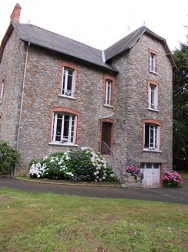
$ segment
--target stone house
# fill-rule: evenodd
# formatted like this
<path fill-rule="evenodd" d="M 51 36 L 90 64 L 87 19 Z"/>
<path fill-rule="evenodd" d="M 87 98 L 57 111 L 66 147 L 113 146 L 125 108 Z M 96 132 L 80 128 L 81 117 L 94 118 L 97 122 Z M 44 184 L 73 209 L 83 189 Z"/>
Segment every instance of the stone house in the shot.
<path fill-rule="evenodd" d="M 48 154 L 82 146 L 90 147 L 101 152 L 112 163 L 118 160 L 120 166 L 136 163 L 144 170 L 144 186 L 160 186 L 164 168 L 172 168 L 172 132 L 173 127 L 172 114 L 172 71 L 175 66 L 173 58 L 165 40 L 144 26 L 134 31 L 104 51 L 99 50 L 65 37 L 29 24 L 23 24 L 19 23 L 21 7 L 17 3 L 11 16 L 11 21 L 2 41 L 0 49 L 0 139 L 4 140 L 21 152 L 21 160 L 17 172 L 28 173 L 28 163 L 34 158 L 41 158 Z"/>

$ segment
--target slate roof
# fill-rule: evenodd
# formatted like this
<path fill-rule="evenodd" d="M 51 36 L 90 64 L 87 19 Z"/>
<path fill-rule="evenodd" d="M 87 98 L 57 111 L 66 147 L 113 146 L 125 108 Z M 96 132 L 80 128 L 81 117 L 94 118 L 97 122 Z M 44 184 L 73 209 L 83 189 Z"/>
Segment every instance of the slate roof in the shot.
<path fill-rule="evenodd" d="M 68 38 L 57 34 L 38 27 L 30 24 L 12 23 L 12 24 L 18 35 L 21 40 L 40 46 L 44 48 L 45 48 L 62 53 L 88 62 L 108 69 L 117 72 L 116 70 L 109 65 L 102 61 L 102 51 Z"/>
<path fill-rule="evenodd" d="M 106 59 L 106 62 L 116 56 L 123 52 L 130 50 L 135 44 L 142 36 L 144 34 L 146 34 L 154 38 L 160 42 L 163 45 L 166 52 L 166 54 L 170 61 L 173 67 L 175 68 L 176 66 L 170 50 L 167 44 L 165 39 L 159 36 L 146 27 L 144 26 L 142 26 L 125 37 L 108 48 L 104 51 Z"/>
<path fill-rule="evenodd" d="M 174 60 L 166 42 L 166 40 L 151 31 L 147 27 L 143 26 L 134 31 L 119 41 L 108 48 L 103 52 L 102 51 L 89 46 L 74 40 L 46 30 L 30 24 L 15 23 L 11 23 L 8 28 L 6 33 L 2 41 L 0 49 L 0 61 L 3 54 L 4 48 L 7 41 L 14 28 L 17 33 L 19 38 L 24 41 L 33 44 L 73 57 L 87 62 L 104 68 L 112 71 L 117 74 L 117 70 L 112 67 L 108 63 L 108 61 L 123 52 L 130 50 L 141 37 L 145 33 L 152 37 L 153 37 L 163 44 L 166 54 L 170 61 L 172 65 L 172 67 L 176 67 Z"/>

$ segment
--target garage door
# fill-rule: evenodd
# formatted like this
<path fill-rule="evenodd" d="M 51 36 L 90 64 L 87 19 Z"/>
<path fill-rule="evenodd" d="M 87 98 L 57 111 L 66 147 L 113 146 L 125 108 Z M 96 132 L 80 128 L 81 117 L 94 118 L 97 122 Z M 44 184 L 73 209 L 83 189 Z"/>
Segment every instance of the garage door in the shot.
<path fill-rule="evenodd" d="M 143 183 L 145 188 L 146 187 L 159 187 L 160 185 L 160 164 L 156 163 L 142 163 L 140 167 L 142 172 L 143 172 L 144 176 Z"/>

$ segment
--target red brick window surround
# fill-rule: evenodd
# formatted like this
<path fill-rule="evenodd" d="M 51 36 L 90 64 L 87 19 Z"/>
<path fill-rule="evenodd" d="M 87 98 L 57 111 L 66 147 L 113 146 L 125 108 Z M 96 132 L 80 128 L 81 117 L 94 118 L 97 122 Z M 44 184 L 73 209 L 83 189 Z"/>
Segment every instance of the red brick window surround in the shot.
<path fill-rule="evenodd" d="M 158 52 L 154 50 L 150 49 L 148 50 L 149 52 L 149 58 L 148 56 L 149 60 L 148 58 L 149 72 L 152 73 L 157 74 L 158 70 Z"/>
<path fill-rule="evenodd" d="M 104 75 L 103 78 L 103 103 L 105 107 L 113 107 L 114 90 L 115 84 L 115 77 L 110 75 Z"/>
<path fill-rule="evenodd" d="M 60 145 L 72 146 L 80 144 L 79 143 L 79 139 L 80 119 L 80 112 L 76 110 L 70 109 L 72 108 L 62 107 L 54 107 L 50 109 L 50 114 L 48 132 L 48 140 L 49 144 Z"/>
<path fill-rule="evenodd" d="M 79 68 L 75 65 L 73 63 L 62 61 L 60 61 L 59 64 L 58 83 L 58 96 L 62 97 L 75 99 L 76 95 L 76 91 L 78 79 L 78 72 Z"/>
<path fill-rule="evenodd" d="M 142 121 L 142 132 L 143 150 L 146 151 L 161 151 L 162 139 L 162 125 L 160 121 L 153 119 L 146 119 Z"/>
<path fill-rule="evenodd" d="M 147 108 L 150 110 L 154 111 L 158 111 L 159 105 L 159 85 L 156 81 L 152 80 L 148 80 L 146 81 L 147 87 Z"/>

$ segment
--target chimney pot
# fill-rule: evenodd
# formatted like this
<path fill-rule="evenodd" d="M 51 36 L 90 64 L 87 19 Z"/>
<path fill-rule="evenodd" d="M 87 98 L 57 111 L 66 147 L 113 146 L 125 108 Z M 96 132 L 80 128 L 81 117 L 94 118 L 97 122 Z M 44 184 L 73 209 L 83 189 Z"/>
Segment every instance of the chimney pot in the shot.
<path fill-rule="evenodd" d="M 19 23 L 20 17 L 21 8 L 20 4 L 17 3 L 14 8 L 12 13 L 10 17 L 10 21 L 12 22 L 16 22 Z"/>

